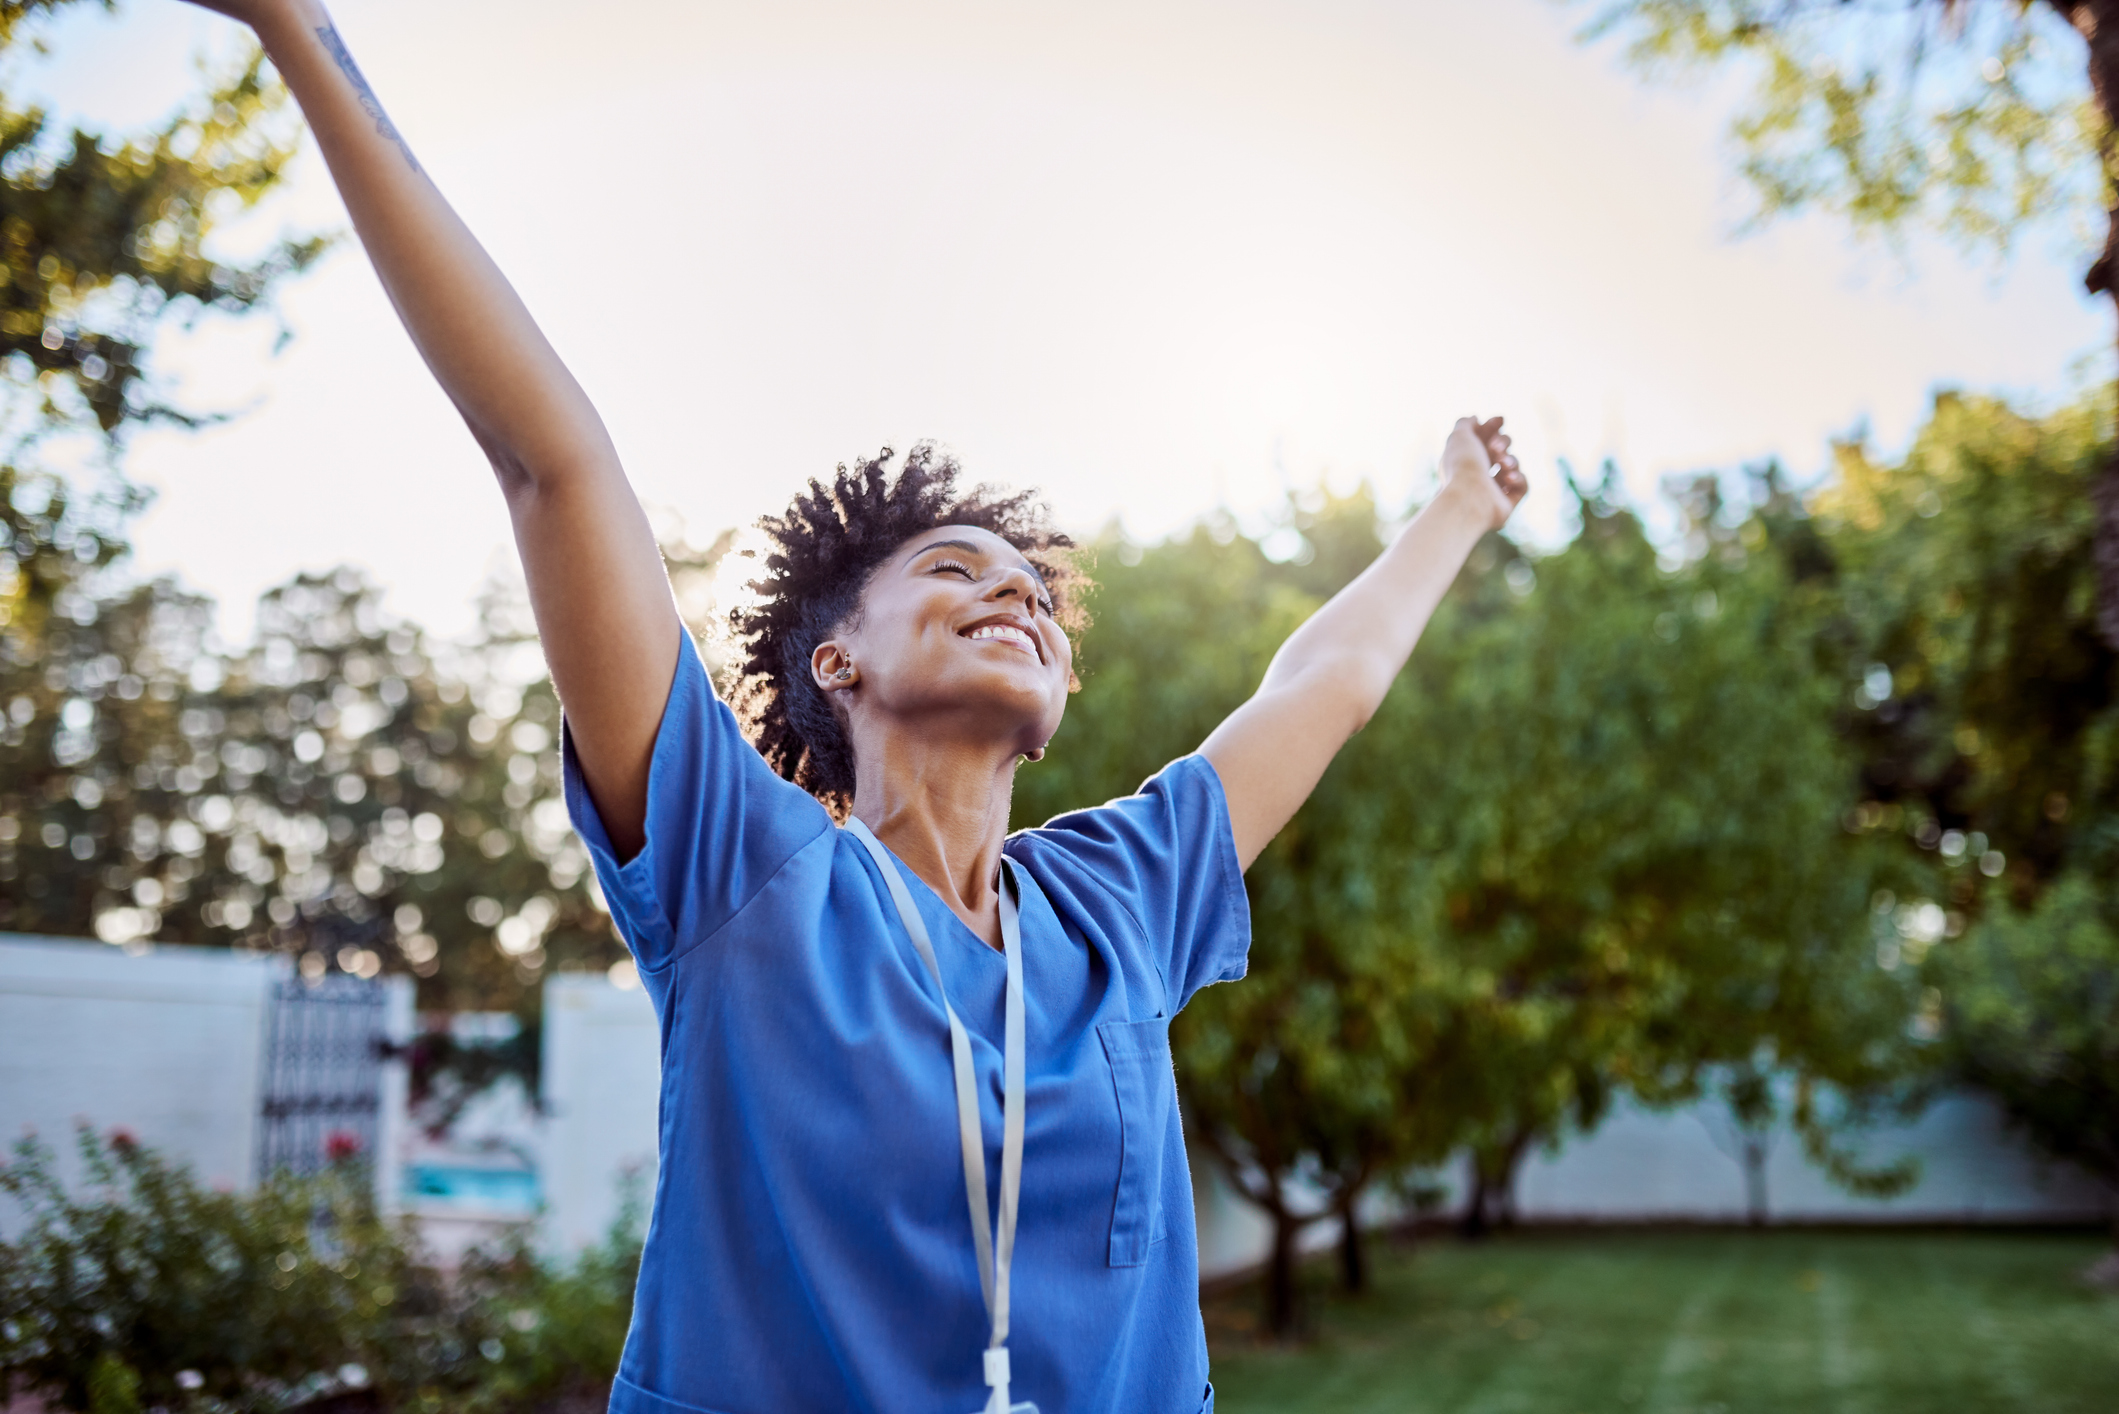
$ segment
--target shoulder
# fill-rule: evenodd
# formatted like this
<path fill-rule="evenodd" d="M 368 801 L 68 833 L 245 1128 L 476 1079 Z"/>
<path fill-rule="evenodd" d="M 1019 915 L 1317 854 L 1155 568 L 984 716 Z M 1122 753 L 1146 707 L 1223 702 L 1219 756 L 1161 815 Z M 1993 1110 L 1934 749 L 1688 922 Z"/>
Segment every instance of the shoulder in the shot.
<path fill-rule="evenodd" d="M 1009 849 L 1028 855 L 1077 856 L 1084 854 L 1149 858 L 1209 839 L 1216 829 L 1228 829 L 1226 800 L 1218 773 L 1205 757 L 1195 753 L 1175 760 L 1147 780 L 1135 792 L 1092 807 L 1067 812 L 1010 836 Z"/>
<path fill-rule="evenodd" d="M 1205 865 L 1218 865 L 1230 828 L 1219 776 L 1205 757 L 1194 754 L 1173 761 L 1129 795 L 1055 817 L 1044 824 L 1010 835 L 1005 851 L 1037 875 L 1072 889 L 1090 888 L 1111 898 L 1139 918 L 1154 907 L 1148 896 L 1163 891 L 1171 877 Z"/>

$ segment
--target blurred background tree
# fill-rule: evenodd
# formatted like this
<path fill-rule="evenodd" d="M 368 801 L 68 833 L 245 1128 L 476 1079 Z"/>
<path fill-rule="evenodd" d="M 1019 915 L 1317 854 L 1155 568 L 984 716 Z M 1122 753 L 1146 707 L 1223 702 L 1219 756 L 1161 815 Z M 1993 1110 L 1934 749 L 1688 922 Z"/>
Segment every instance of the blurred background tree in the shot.
<path fill-rule="evenodd" d="M 16 106 L 0 91 L 0 345 L 0 370 L 10 443 L 61 427 L 95 426 L 108 435 L 147 418 L 199 416 L 169 405 L 155 387 L 147 357 L 157 332 L 209 309 L 240 315 L 261 309 L 278 281 L 310 264 L 327 245 L 322 239 L 282 240 L 255 261 L 231 264 L 211 259 L 205 249 L 217 226 L 275 189 L 297 147 L 301 122 L 281 85 L 265 77 L 263 53 L 257 51 L 159 130 L 126 138 L 83 130 L 54 134 L 41 110 Z M 0 75 L 18 73 L 24 50 L 39 52 L 38 22 L 80 0 L 0 0 Z"/>
<path fill-rule="evenodd" d="M 1982 878 L 1999 878 L 2025 903 L 2070 869 L 2108 873 L 2119 860 L 2119 785 L 2109 761 L 2119 695 L 2119 656 L 2101 641 L 2095 620 L 2094 522 L 2085 489 L 2100 473 L 2110 434 L 2109 400 L 2101 395 L 2042 419 L 2022 416 L 1993 400 L 1945 394 L 1905 458 L 1882 465 L 1858 444 L 1841 446 L 1834 481 L 1817 496 L 1817 532 L 1804 550 L 1816 581 L 1828 587 L 1836 620 L 1830 639 L 1846 686 L 1840 711 L 1863 762 L 1863 829 L 1893 828 L 1949 868 L 1954 908 L 1972 904 Z"/>
<path fill-rule="evenodd" d="M 65 730 L 69 754 L 119 726 L 86 720 L 109 689 L 155 692 L 162 703 L 208 628 L 196 605 L 169 586 L 138 588 L 111 607 L 121 621 L 98 630 L 98 597 L 124 551 L 124 526 L 144 501 L 114 465 L 128 428 L 162 417 L 196 421 L 205 414 L 176 409 L 157 390 L 149 358 L 155 335 L 208 309 L 236 315 L 261 311 L 277 283 L 314 261 L 325 245 L 318 239 L 281 240 L 254 262 L 227 264 L 209 258 L 205 246 L 225 217 L 254 205 L 277 185 L 295 150 L 300 123 L 282 87 L 266 79 L 256 53 L 157 131 L 126 138 L 82 130 L 54 134 L 41 111 L 9 101 L 5 89 L 28 53 L 40 52 L 39 23 L 70 0 L 0 0 L 0 486 L 0 699 L 9 703 L 8 749 L 42 762 Z M 50 442 L 72 436 L 89 471 L 63 478 L 41 461 Z M 104 636 L 150 672 L 127 676 L 99 638 Z M 76 703 L 73 727 L 57 721 L 61 702 Z M 34 788 L 49 791 L 56 779 L 47 775 Z"/>
<path fill-rule="evenodd" d="M 9 701 L 0 760 L 0 928 L 132 942 L 194 942 L 288 952 L 308 975 L 408 970 L 421 978 L 422 1005 L 436 1010 L 533 1010 L 537 983 L 554 967 L 605 968 L 623 958 L 560 794 L 559 709 L 531 637 L 519 586 L 495 584 L 481 605 L 479 635 L 467 645 L 440 644 L 382 611 L 379 589 L 351 568 L 299 577 L 261 600 L 254 643 L 229 653 L 204 644 L 213 606 L 157 582 L 90 606 L 94 620 L 67 636 L 72 659 Z M 676 578 L 709 576 L 725 541 L 702 552 L 676 543 L 668 552 Z"/>
<path fill-rule="evenodd" d="M 178 795 L 159 767 L 179 749 L 177 697 L 210 638 L 211 607 L 166 583 L 128 586 L 115 568 L 125 553 L 125 526 L 145 501 L 115 465 L 129 428 L 160 417 L 198 420 L 159 396 L 149 361 L 156 334 L 209 308 L 237 315 L 262 310 L 273 287 L 321 253 L 320 240 L 282 240 L 254 263 L 219 264 L 204 249 L 218 221 L 256 202 L 277 184 L 295 149 L 299 119 L 255 54 L 158 131 L 127 139 L 80 130 L 54 135 L 40 111 L 0 99 L 0 694 L 7 716 L 0 734 L 0 926 L 90 931 L 97 895 L 120 896 L 135 883 L 125 859 L 136 828 L 175 824 Z M 39 51 L 38 25 L 66 0 L 0 0 L 0 78 L 18 74 L 25 53 Z M 63 477 L 41 460 L 52 442 L 72 438 L 81 470 Z M 42 867 L 24 868 L 22 850 L 43 849 Z"/>
<path fill-rule="evenodd" d="M 2109 891 L 2085 872 L 2066 875 L 2029 908 L 2000 902 L 1951 947 L 1938 951 L 1932 973 L 1942 988 L 1951 1056 L 1960 1075 L 1991 1092 L 2027 1137 L 2055 1158 L 2074 1163 L 2119 1189 L 2119 923 Z M 2119 1277 L 2119 1211 L 2114 1211 L 2114 1251 L 2100 1265 L 2106 1281 Z"/>
<path fill-rule="evenodd" d="M 2043 224 L 2100 253 L 2088 262 L 2084 285 L 2092 294 L 2119 295 L 2119 0 L 1601 0 L 1584 37 L 1622 36 L 1630 62 L 1655 76 L 1735 66 L 1753 81 L 1752 101 L 1731 125 L 1739 170 L 1759 200 L 1753 224 L 1813 208 L 1840 214 L 1859 232 L 1892 235 L 1916 225 L 1936 230 L 1966 249 L 2005 253 L 2026 229 Z M 2099 633 L 2106 645 L 2119 650 L 2119 459 L 2078 484 L 2094 509 Z"/>
<path fill-rule="evenodd" d="M 1921 1005 L 1955 1076 L 1989 1091 L 2041 1149 L 2109 1178 L 2119 1120 L 2119 966 L 2110 881 L 2119 856 L 2119 663 L 2097 628 L 2096 524 L 2084 488 L 2103 474 L 2113 442 L 2110 395 L 2101 393 L 2042 418 L 2026 417 L 1993 400 L 1945 394 L 1905 458 L 1884 466 L 1857 445 L 1844 446 L 1809 539 L 1797 553 L 1832 604 L 1836 623 L 1821 641 L 1847 687 L 1840 715 L 1862 759 L 1862 797 L 1849 824 L 1924 860 L 1937 882 L 1934 902 L 1897 902 L 1879 942 L 1879 963 L 1920 969 L 1929 988 Z"/>

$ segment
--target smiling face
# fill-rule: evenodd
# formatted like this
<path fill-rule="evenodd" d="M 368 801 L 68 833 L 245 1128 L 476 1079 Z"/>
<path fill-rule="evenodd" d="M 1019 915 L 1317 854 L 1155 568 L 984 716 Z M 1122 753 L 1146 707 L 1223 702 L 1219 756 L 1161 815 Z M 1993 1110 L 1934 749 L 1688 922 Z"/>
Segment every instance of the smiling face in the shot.
<path fill-rule="evenodd" d="M 1002 748 L 1036 756 L 1058 726 L 1073 677 L 1071 643 L 1052 615 L 1052 600 L 1038 571 L 1008 541 L 982 528 L 949 524 L 915 535 L 876 568 L 865 589 L 855 621 L 814 650 L 811 667 L 819 688 L 840 696 L 841 709 L 850 714 L 882 714 L 876 725 L 911 727 L 924 732 L 991 740 Z M 852 664 L 853 678 L 838 678 Z"/>

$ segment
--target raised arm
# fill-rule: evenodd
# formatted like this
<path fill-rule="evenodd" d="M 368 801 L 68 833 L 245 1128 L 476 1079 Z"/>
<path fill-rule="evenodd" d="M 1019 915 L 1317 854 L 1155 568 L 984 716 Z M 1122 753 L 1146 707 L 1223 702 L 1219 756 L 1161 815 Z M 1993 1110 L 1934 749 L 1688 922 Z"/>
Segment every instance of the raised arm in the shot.
<path fill-rule="evenodd" d="M 507 500 L 544 649 L 588 785 L 613 841 L 629 855 L 643 839 L 648 762 L 674 670 L 681 627 L 655 540 L 599 416 L 499 270 L 440 194 L 386 114 L 319 0 L 200 0 L 252 26 L 303 110 L 374 268 L 412 340 L 490 460 Z"/>
<path fill-rule="evenodd" d="M 1479 538 L 1505 521 L 1528 488 L 1497 417 L 1483 424 L 1467 418 L 1458 420 L 1444 449 L 1442 490 L 1372 565 L 1291 635 L 1274 657 L 1256 694 L 1218 726 L 1200 749 L 1222 778 L 1240 862 L 1246 869 L 1307 798 L 1342 745 L 1374 715 L 1436 607 Z"/>

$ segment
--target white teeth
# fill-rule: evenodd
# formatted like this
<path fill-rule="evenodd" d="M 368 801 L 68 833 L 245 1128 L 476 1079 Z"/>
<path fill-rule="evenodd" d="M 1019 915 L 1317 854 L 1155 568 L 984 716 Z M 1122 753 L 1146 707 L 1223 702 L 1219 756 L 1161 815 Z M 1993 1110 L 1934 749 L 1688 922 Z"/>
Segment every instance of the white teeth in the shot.
<path fill-rule="evenodd" d="M 984 625 L 975 629 L 967 636 L 972 639 L 999 639 L 1010 642 L 1032 653 L 1036 652 L 1035 645 L 1028 635 L 1021 630 L 1008 625 Z"/>

